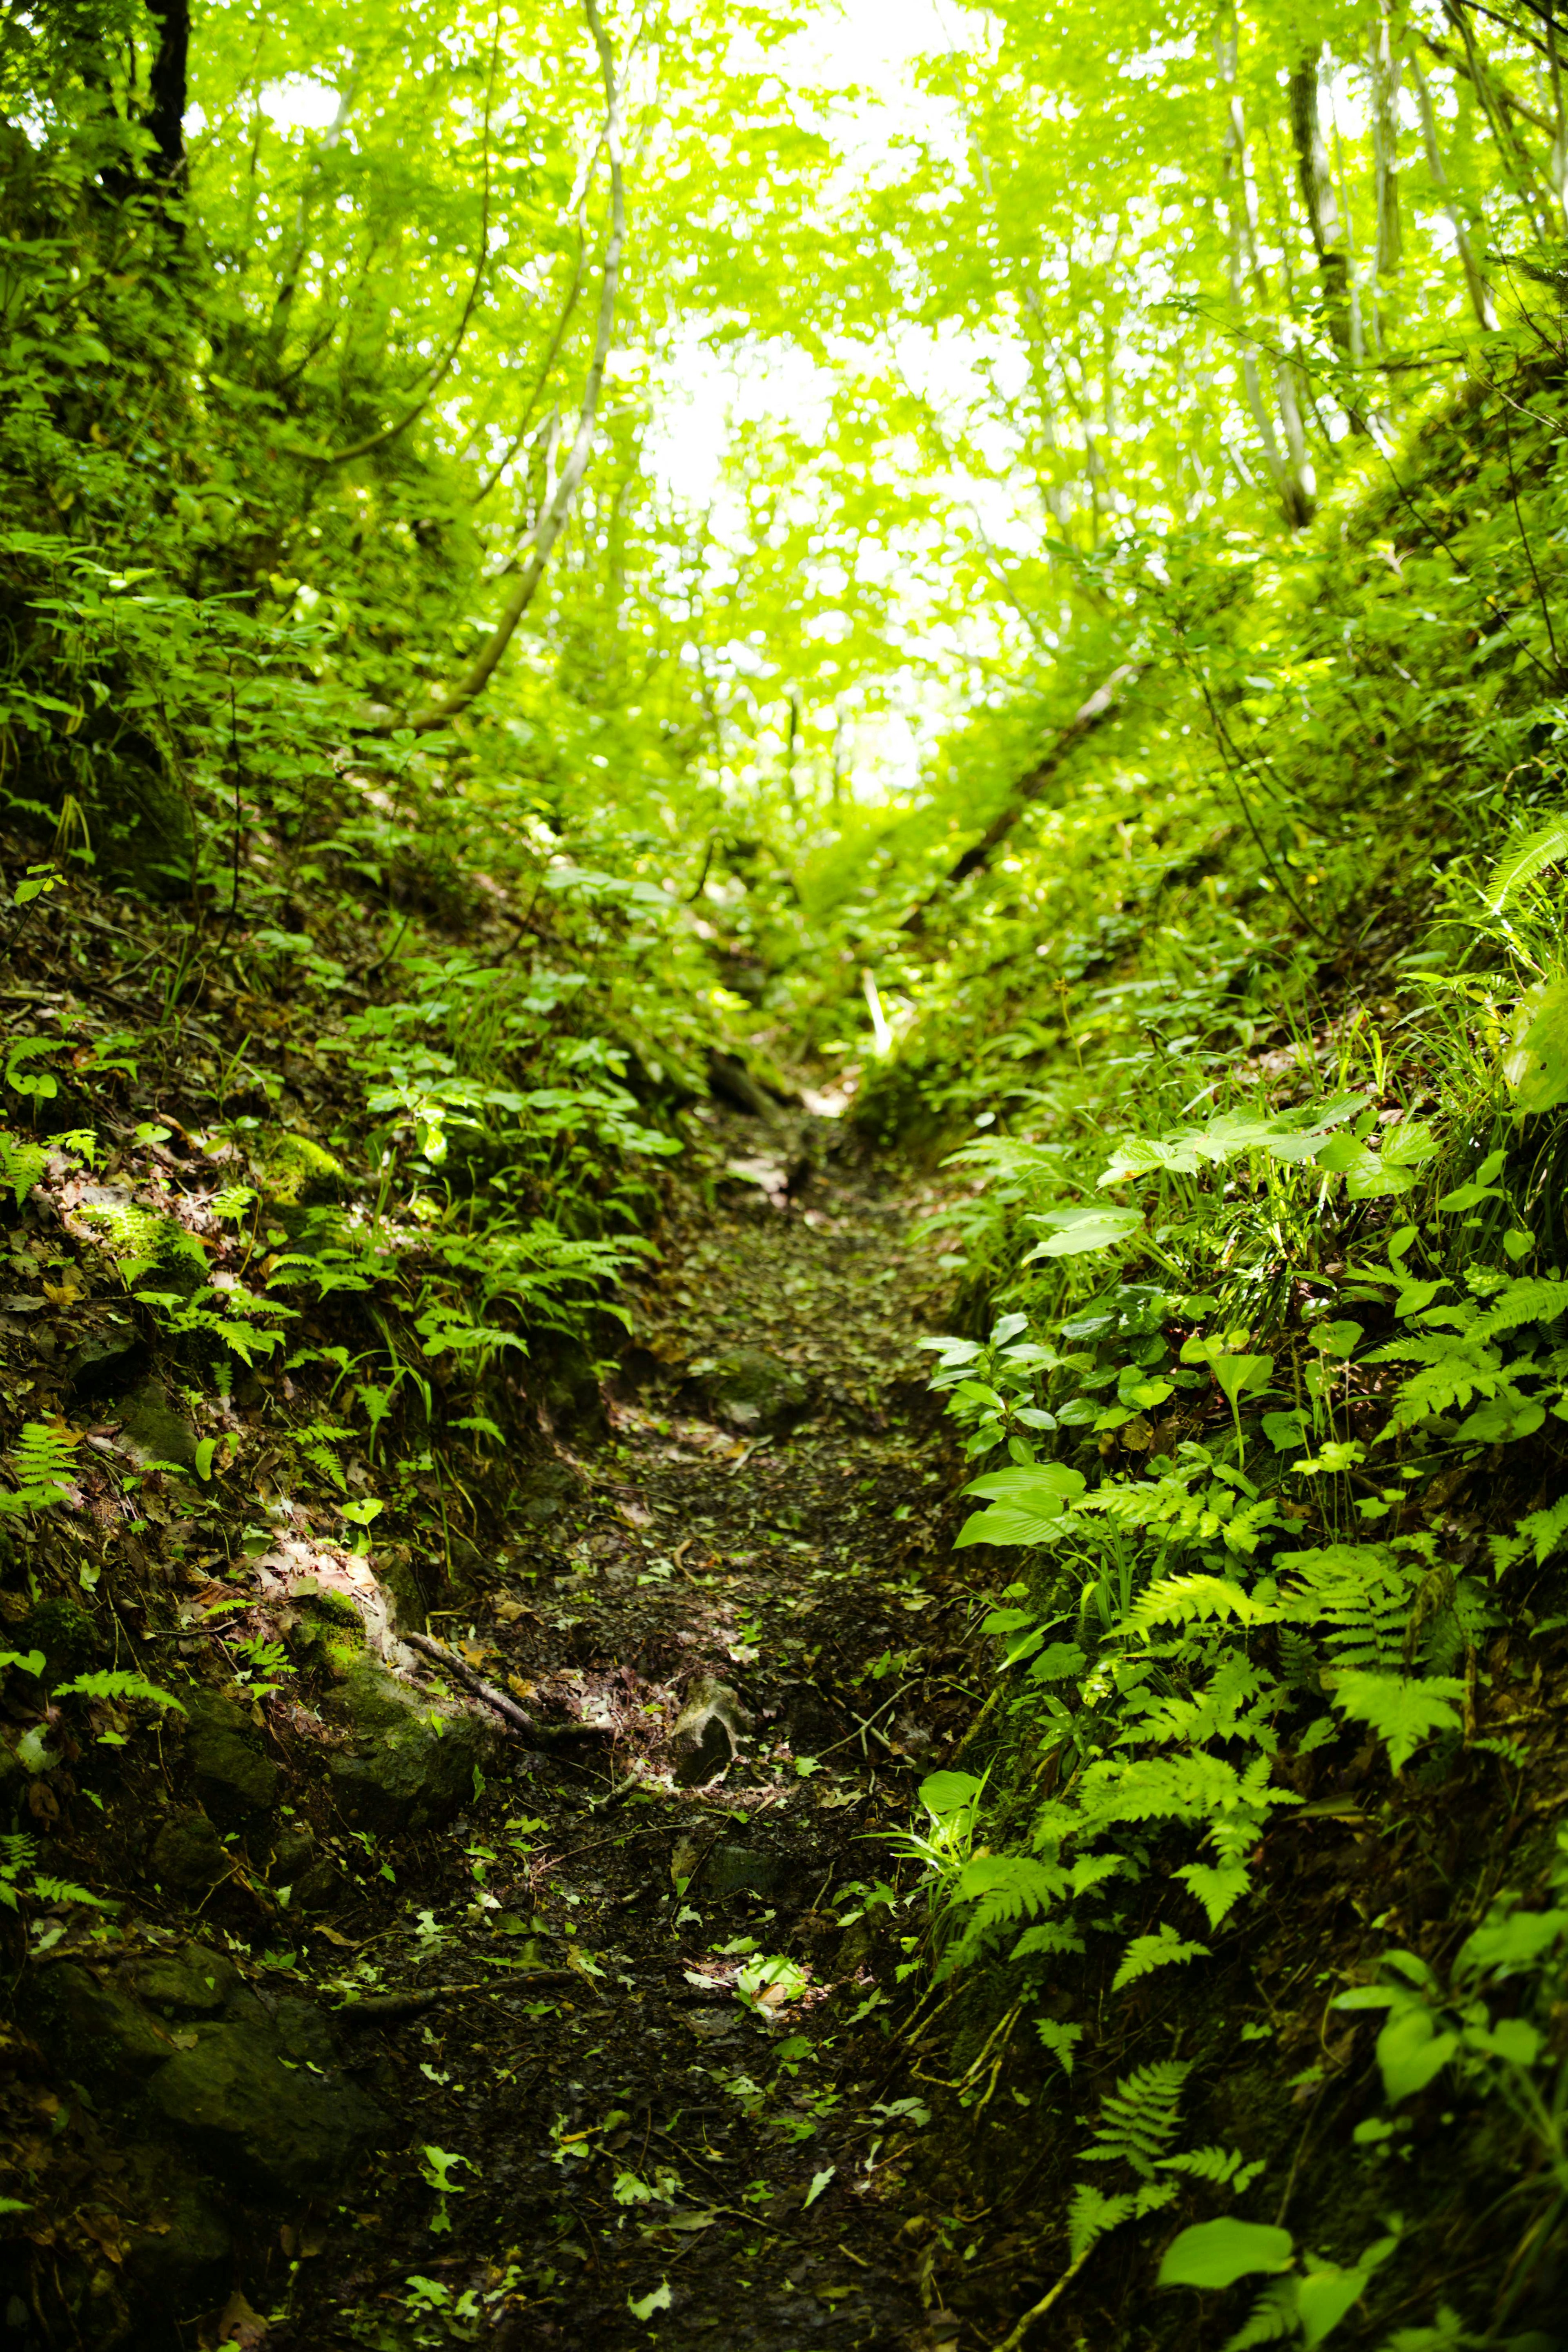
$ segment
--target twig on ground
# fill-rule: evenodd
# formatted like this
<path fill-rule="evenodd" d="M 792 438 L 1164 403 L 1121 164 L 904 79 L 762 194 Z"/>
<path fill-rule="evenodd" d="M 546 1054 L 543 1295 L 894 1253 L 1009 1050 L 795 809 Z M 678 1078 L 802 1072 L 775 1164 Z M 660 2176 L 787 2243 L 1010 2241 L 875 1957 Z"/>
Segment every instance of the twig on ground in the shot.
<path fill-rule="evenodd" d="M 410 1631 L 398 1633 L 396 1638 L 437 1663 L 486 1702 L 519 1734 L 541 1748 L 578 1738 L 615 1737 L 614 1727 L 579 1721 L 559 1726 L 542 1726 L 513 1700 L 444 1644 L 426 1635 Z"/>

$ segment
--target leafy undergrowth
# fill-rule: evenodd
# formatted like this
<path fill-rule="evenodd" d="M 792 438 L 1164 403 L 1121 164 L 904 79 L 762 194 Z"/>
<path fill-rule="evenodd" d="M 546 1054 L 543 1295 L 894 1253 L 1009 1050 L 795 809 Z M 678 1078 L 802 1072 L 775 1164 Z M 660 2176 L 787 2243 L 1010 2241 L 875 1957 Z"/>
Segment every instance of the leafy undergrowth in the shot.
<path fill-rule="evenodd" d="M 866 1120 L 946 1134 L 974 1118 L 952 1162 L 973 1188 L 938 1215 L 972 1309 L 966 1333 L 937 1341 L 934 1383 L 964 1435 L 973 1509 L 957 1539 L 988 1576 L 998 1679 L 960 1762 L 924 1783 L 899 1902 L 924 1915 L 933 2101 L 963 2164 L 927 2175 L 942 2291 L 985 2332 L 995 2274 L 966 2287 L 963 2242 L 1011 2267 L 1012 2347 L 1028 2340 L 1436 2347 L 1557 2343 L 1562 2303 L 1568 1858 L 1560 1725 L 1567 1621 L 1568 1244 L 1563 1205 L 1563 1003 L 1559 672 L 1528 539 L 1556 544 L 1556 474 L 1511 500 L 1505 405 L 1555 433 L 1561 373 L 1543 362 L 1496 405 L 1480 388 L 1415 437 L 1331 538 L 1213 627 L 1201 672 L 1218 758 L 1212 793 L 1149 793 L 1146 765 L 1175 730 L 1169 701 L 1131 717 L 1030 824 L 931 961 L 908 943 L 906 1034 L 863 1096 Z M 998 2241 L 941 2219 L 971 2200 L 1006 2219 Z M 1245 782 L 1243 827 L 1224 823 L 1225 779 Z M 1134 617 L 1157 635 L 1165 600 L 1151 592 Z"/>

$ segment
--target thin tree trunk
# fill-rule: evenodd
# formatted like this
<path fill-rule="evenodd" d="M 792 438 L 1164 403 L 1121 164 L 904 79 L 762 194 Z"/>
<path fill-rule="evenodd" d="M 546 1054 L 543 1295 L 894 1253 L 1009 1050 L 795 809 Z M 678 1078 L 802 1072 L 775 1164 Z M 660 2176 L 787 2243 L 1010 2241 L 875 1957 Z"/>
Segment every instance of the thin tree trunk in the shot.
<path fill-rule="evenodd" d="M 1542 243 L 1551 243 L 1550 221 L 1536 204 L 1536 184 L 1541 175 L 1510 115 L 1524 114 L 1540 123 L 1540 119 L 1494 79 L 1476 45 L 1466 9 L 1451 0 L 1442 0 L 1444 16 L 1459 34 L 1467 55 L 1465 69 L 1486 110 L 1500 154 L 1512 168 L 1515 193 Z"/>
<path fill-rule="evenodd" d="M 1374 267 L 1377 276 L 1386 278 L 1399 275 L 1403 256 L 1397 158 L 1397 134 L 1402 59 L 1401 27 L 1390 0 L 1379 0 L 1378 16 L 1371 36 L 1370 74 L 1374 163 L 1376 225 Z"/>
<path fill-rule="evenodd" d="M 1222 168 L 1228 227 L 1229 292 L 1241 341 L 1243 378 L 1249 406 L 1284 517 L 1294 530 L 1310 521 L 1316 502 L 1298 458 L 1305 459 L 1305 446 L 1288 368 L 1280 370 L 1279 387 L 1288 406 L 1283 413 L 1289 446 L 1283 450 L 1265 396 L 1256 348 L 1246 324 L 1246 289 L 1248 283 L 1265 311 L 1269 304 L 1258 249 L 1258 201 L 1248 152 L 1245 120 L 1237 83 L 1237 37 L 1234 16 L 1216 32 L 1216 52 L 1222 79 L 1228 91 Z"/>
<path fill-rule="evenodd" d="M 1468 223 L 1449 187 L 1441 152 L 1429 90 L 1414 53 L 1409 60 L 1421 120 L 1424 147 L 1429 172 L 1436 187 L 1441 192 L 1445 210 L 1452 226 L 1472 309 L 1479 325 L 1488 331 L 1495 331 L 1499 322 L 1490 292 L 1478 267 Z"/>
<path fill-rule="evenodd" d="M 572 513 L 576 495 L 592 455 L 604 381 L 613 338 L 621 262 L 626 233 L 619 93 L 613 54 L 595 0 L 584 0 L 584 12 L 599 58 L 606 100 L 605 143 L 610 169 L 611 216 L 602 276 L 600 303 L 595 346 L 584 390 L 577 431 L 553 495 L 531 534 L 532 551 L 489 640 L 466 675 L 437 701 L 401 722 L 384 722 L 375 732 L 390 732 L 397 723 L 406 723 L 415 732 L 435 731 L 468 708 L 483 691 L 533 599 L 554 547 Z"/>
<path fill-rule="evenodd" d="M 1038 798 L 1077 746 L 1121 712 L 1127 691 L 1142 675 L 1143 664 L 1131 663 L 1121 666 L 1086 701 L 1060 731 L 1037 765 L 1018 782 L 1007 802 L 976 843 L 964 852 L 944 876 L 940 886 L 906 916 L 901 928 L 910 933 L 924 929 L 927 909 L 937 898 L 985 866 L 1030 804 Z"/>
<path fill-rule="evenodd" d="M 1289 112 L 1299 179 L 1321 280 L 1324 317 L 1331 340 L 1348 357 L 1350 349 L 1348 295 L 1349 265 L 1339 207 L 1320 121 L 1319 50 L 1304 56 L 1289 79 Z"/>

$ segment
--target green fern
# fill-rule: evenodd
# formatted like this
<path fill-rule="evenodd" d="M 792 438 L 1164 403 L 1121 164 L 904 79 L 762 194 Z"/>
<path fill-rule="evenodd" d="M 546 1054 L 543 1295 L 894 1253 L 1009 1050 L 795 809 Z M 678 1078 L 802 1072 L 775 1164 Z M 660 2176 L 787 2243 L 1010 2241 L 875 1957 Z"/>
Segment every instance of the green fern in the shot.
<path fill-rule="evenodd" d="M 0 1833 L 0 1905 L 14 1910 L 18 1906 L 17 1883 L 25 1871 L 30 1871 L 36 1862 L 36 1841 L 26 1832 Z"/>
<path fill-rule="evenodd" d="M 1247 2161 L 1240 2151 L 1211 2145 L 1203 2148 L 1156 2159 L 1159 2169 L 1179 2172 L 1216 2186 L 1227 2186 L 1239 2196 L 1267 2168 L 1265 2159 Z"/>
<path fill-rule="evenodd" d="M 1298 1623 L 1322 1628 L 1336 1667 L 1394 1672 L 1404 1663 L 1412 1602 L 1426 1571 L 1419 1557 L 1401 1556 L 1389 1546 L 1342 1544 L 1300 1551 L 1282 1563 L 1292 1581 L 1287 1592 L 1289 1615 Z"/>
<path fill-rule="evenodd" d="M 69 1493 L 73 1471 L 73 1454 L 80 1436 L 61 1423 L 26 1423 L 11 1453 L 18 1485 L 15 1491 L 0 1491 L 0 1514 L 17 1515 L 23 1511 L 51 1507 L 65 1499 Z"/>
<path fill-rule="evenodd" d="M 294 1433 L 294 1442 L 300 1453 L 326 1476 L 342 1495 L 348 1492 L 347 1478 L 331 1441 L 346 1439 L 353 1433 L 346 1427 L 324 1420 L 302 1426 Z"/>
<path fill-rule="evenodd" d="M 214 1195 L 210 1205 L 214 1215 L 223 1221 L 237 1221 L 243 1218 L 247 1209 L 259 1196 L 254 1187 L 239 1183 L 225 1186 Z"/>
<path fill-rule="evenodd" d="M 1068 1894 L 1069 1880 L 1059 1865 L 1039 1862 L 1026 1856 L 982 1854 L 972 1858 L 959 1874 L 954 1889 L 954 1900 L 976 1905 L 969 1927 L 972 1937 L 996 1927 L 1037 1916 Z"/>
<path fill-rule="evenodd" d="M 185 1713 L 184 1704 L 174 1695 L 139 1675 L 126 1671 L 104 1670 L 83 1675 L 55 1686 L 55 1698 L 75 1696 L 99 1700 L 141 1702 Z"/>
<path fill-rule="evenodd" d="M 1156 1932 L 1133 1937 L 1128 1944 L 1110 1987 L 1115 1993 L 1163 1966 L 1185 1962 L 1196 1957 L 1210 1957 L 1209 1948 L 1200 1943 L 1185 1941 L 1169 1923 L 1163 1923 Z"/>
<path fill-rule="evenodd" d="M 28 1193 L 47 1171 L 48 1158 L 47 1148 L 0 1129 L 0 1187 L 10 1188 L 17 1209 L 22 1206 Z"/>
<path fill-rule="evenodd" d="M 29 1891 L 36 1899 L 44 1902 L 72 1902 L 106 1909 L 114 1907 L 111 1902 L 92 1893 L 72 1882 L 47 1874 L 34 1874 Z"/>
<path fill-rule="evenodd" d="M 1106 2197 L 1090 2183 L 1079 2183 L 1076 2189 L 1068 2213 L 1069 2257 L 1074 2266 L 1080 2264 L 1098 2240 L 1133 2215 L 1138 2200 L 1131 2193 Z"/>
<path fill-rule="evenodd" d="M 1122 1622 L 1128 1633 L 1145 1633 L 1156 1625 L 1234 1621 L 1243 1624 L 1268 1622 L 1273 1612 L 1267 1601 L 1253 1595 L 1228 1579 L 1204 1573 L 1189 1573 L 1161 1579 L 1136 1601 Z"/>
<path fill-rule="evenodd" d="M 107 1245 L 117 1258 L 156 1264 L 160 1254 L 160 1244 L 164 1220 L 134 1203 L 115 1203 L 85 1205 L 77 1212 L 81 1220 L 100 1230 Z"/>
<path fill-rule="evenodd" d="M 1038 2017 L 1035 2020 L 1037 2035 L 1042 2044 L 1057 2060 L 1069 2080 L 1073 2073 L 1078 2043 L 1082 2040 L 1085 2029 L 1076 2023 L 1062 2023 L 1047 2017 Z"/>
<path fill-rule="evenodd" d="M 22 1893 L 44 1902 L 77 1902 L 100 1908 L 112 1907 L 107 1901 L 73 1883 L 37 1872 L 36 1841 L 26 1832 L 0 1833 L 0 1906 L 17 1910 Z M 21 1884 L 25 1875 L 28 1881 L 25 1888 Z"/>
<path fill-rule="evenodd" d="M 1414 1679 L 1400 1675 L 1352 1670 L 1338 1675 L 1331 1695 L 1334 1705 L 1352 1719 L 1366 1722 L 1387 1748 L 1391 1768 L 1398 1773 L 1416 1748 L 1441 1730 L 1459 1728 L 1462 1718 L 1450 1702 L 1464 1697 L 1465 1684 L 1458 1678 L 1438 1676 Z"/>
<path fill-rule="evenodd" d="M 1550 867 L 1568 857 L 1568 814 L 1556 817 L 1530 835 L 1500 859 L 1492 876 L 1490 903 L 1493 913 L 1499 913 L 1532 881 Z"/>
<path fill-rule="evenodd" d="M 1191 2069 L 1187 2063 L 1171 2060 L 1152 2063 L 1117 2083 L 1116 2090 L 1102 2101 L 1100 2120 L 1094 2132 L 1096 2146 L 1083 2152 L 1082 2161 L 1125 2162 L 1145 2180 L 1153 2180 L 1155 2166 L 1176 2130 L 1181 2093 Z"/>

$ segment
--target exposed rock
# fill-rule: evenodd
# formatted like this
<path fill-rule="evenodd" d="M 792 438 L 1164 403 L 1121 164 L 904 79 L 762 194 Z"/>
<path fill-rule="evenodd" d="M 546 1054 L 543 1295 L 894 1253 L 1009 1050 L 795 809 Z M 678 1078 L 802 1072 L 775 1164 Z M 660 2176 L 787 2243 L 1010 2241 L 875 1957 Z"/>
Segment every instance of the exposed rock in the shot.
<path fill-rule="evenodd" d="M 171 1818 L 161 1827 L 150 1851 L 149 1866 L 154 1882 L 191 1893 L 208 1889 L 227 1874 L 233 1864 L 212 1822 L 203 1813 Z"/>
<path fill-rule="evenodd" d="M 180 2313 L 206 2310 L 222 2301 L 232 2273 L 232 2242 L 227 2224 L 195 2179 L 184 2172 L 172 2159 L 168 2147 L 142 2144 L 127 2150 L 128 2170 L 137 2210 L 146 2214 L 148 2226 L 131 2231 L 124 2257 L 126 2269 L 146 2296 L 174 2304 Z"/>
<path fill-rule="evenodd" d="M 36 1648 L 44 1651 L 47 1663 L 44 1680 L 48 1685 L 88 1670 L 102 1654 L 103 1641 L 91 1617 L 68 1597 L 57 1596 L 45 1599 L 28 1611 L 16 1624 L 16 1639 L 8 1638 L 5 1646 L 26 1652 Z"/>
<path fill-rule="evenodd" d="M 353 1746 L 333 1759 L 330 1769 L 337 1801 L 353 1823 L 381 1832 L 405 1827 L 419 1831 L 446 1822 L 472 1798 L 475 1770 L 489 1761 L 500 1737 L 492 1724 L 469 1711 L 416 1691 L 366 1657 L 361 1657 L 326 1703 L 324 1712 L 352 1730 Z"/>
<path fill-rule="evenodd" d="M 509 1514 L 533 1527 L 546 1524 L 580 1497 L 584 1490 L 582 1478 L 564 1462 L 545 1460 L 528 1465 L 519 1473 Z"/>
<path fill-rule="evenodd" d="M 68 1360 L 64 1370 L 72 1399 L 78 1402 L 96 1402 L 121 1395 L 145 1369 L 148 1353 L 147 1343 L 133 1328 L 123 1332 L 93 1334 L 80 1341 Z"/>
<path fill-rule="evenodd" d="M 324 2023 L 306 2001 L 284 2000 L 271 2020 L 256 2001 L 251 2014 L 195 2028 L 195 2046 L 176 2051 L 151 2079 L 146 2095 L 153 2111 L 236 2184 L 291 2200 L 337 2189 L 364 2147 L 386 2128 L 384 2113 L 344 2080 L 331 2064 L 331 2043 Z"/>
<path fill-rule="evenodd" d="M 737 1753 L 742 1733 L 751 1727 L 751 1718 L 742 1707 L 735 1691 L 711 1675 L 702 1675 L 694 1679 L 670 1736 L 670 1746 L 675 1757 L 674 1776 L 679 1786 L 697 1786 L 713 1778 Z"/>
<path fill-rule="evenodd" d="M 125 1980 L 140 2000 L 164 2016 L 217 2015 L 238 1988 L 240 1979 L 234 1964 L 209 1946 L 194 1941 L 171 1950 L 149 1954 L 135 1960 L 122 1973 Z"/>
<path fill-rule="evenodd" d="M 342 1874 L 333 1864 L 324 1859 L 312 1863 L 292 1885 L 292 1901 L 302 1912 L 321 1913 L 334 1909 L 343 1897 L 347 1883 Z"/>
<path fill-rule="evenodd" d="M 220 1822 L 233 1826 L 270 1810 L 277 1794 L 280 1768 L 257 1751 L 257 1735 L 247 1715 L 216 1694 L 193 1689 L 185 1698 L 187 1719 L 187 1754 L 206 1811 Z"/>
<path fill-rule="evenodd" d="M 170 2029 L 153 2017 L 127 1990 L 113 1981 L 105 1981 L 74 1960 L 39 1971 L 29 1999 L 30 2021 L 68 2074 L 100 2093 L 122 2094 L 145 2082 L 176 2053 Z"/>
<path fill-rule="evenodd" d="M 289 1825 L 276 1839 L 268 1865 L 269 1874 L 273 1880 L 291 1884 L 310 1865 L 316 1855 L 315 1833 L 306 1822 L 296 1822 Z"/>
<path fill-rule="evenodd" d="M 149 1376 L 130 1391 L 118 1406 L 121 1449 L 142 1465 L 163 1460 L 188 1469 L 195 1466 L 198 1442 L 194 1432 L 174 1408 L 161 1381 Z"/>
<path fill-rule="evenodd" d="M 265 1131 L 251 1146 L 252 1163 L 265 1199 L 276 1208 L 296 1209 L 312 1202 L 326 1202 L 341 1196 L 347 1181 L 342 1164 L 314 1139 L 297 1131 L 275 1129 Z"/>
<path fill-rule="evenodd" d="M 760 1350 L 741 1349 L 713 1359 L 700 1360 L 689 1368 L 693 1376 L 700 1380 L 710 1411 L 740 1430 L 759 1434 L 776 1432 L 801 1419 L 809 1409 L 809 1389 L 802 1376 L 784 1362 Z"/>
<path fill-rule="evenodd" d="M 709 1084 L 713 1093 L 735 1108 L 747 1115 L 768 1120 L 775 1115 L 776 1106 L 738 1057 L 710 1049 L 708 1059 Z"/>
<path fill-rule="evenodd" d="M 793 1874 L 785 1858 L 737 1843 L 721 1843 L 712 1847 L 700 1882 L 703 1898 L 721 1900 L 747 1893 L 767 1897 L 776 1896 L 787 1887 Z"/>

